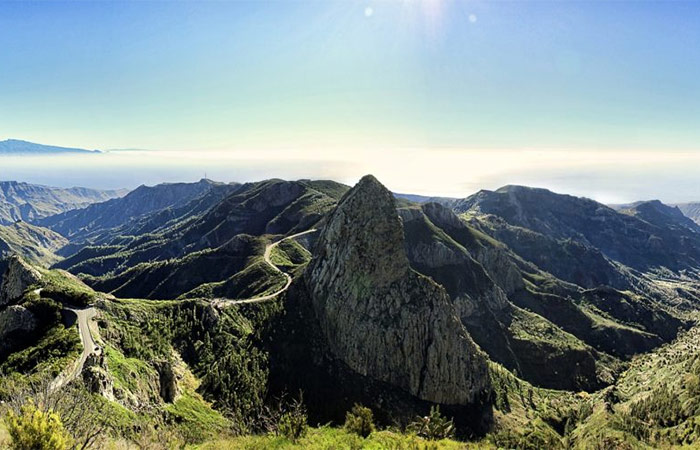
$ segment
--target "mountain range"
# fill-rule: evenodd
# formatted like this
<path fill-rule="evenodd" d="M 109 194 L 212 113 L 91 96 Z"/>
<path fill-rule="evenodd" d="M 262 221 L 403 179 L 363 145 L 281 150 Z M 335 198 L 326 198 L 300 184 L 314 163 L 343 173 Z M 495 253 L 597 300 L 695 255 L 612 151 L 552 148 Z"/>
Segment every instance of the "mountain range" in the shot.
<path fill-rule="evenodd" d="M 77 208 L 82 208 L 92 203 L 101 202 L 124 195 L 128 191 L 122 190 L 101 190 L 78 187 L 68 188 L 59 188 L 12 181 L 0 181 L 0 225 L 10 224 L 18 220 L 31 221 L 46 217 Z"/>
<path fill-rule="evenodd" d="M 105 354 L 85 375 L 90 391 L 133 412 L 146 408 L 165 421 L 187 401 L 222 420 L 258 422 L 262 410 L 289 392 L 302 392 L 311 423 L 341 423 L 356 402 L 372 409 L 379 424 L 405 426 L 437 404 L 454 420 L 461 437 L 481 437 L 506 448 L 588 448 L 603 441 L 646 446 L 700 442 L 692 430 L 696 392 L 674 383 L 661 361 L 673 350 L 676 376 L 691 381 L 697 376 L 688 336 L 694 336 L 700 295 L 700 225 L 683 214 L 684 209 L 652 200 L 614 208 L 586 199 L 518 185 L 480 191 L 464 199 L 424 198 L 390 193 L 375 177 L 365 176 L 354 188 L 331 181 L 273 179 L 250 183 L 218 183 L 210 180 L 140 187 L 122 196 L 39 216 L 0 229 L 0 249 L 24 256 L 6 261 L 0 297 L 0 334 L 9 340 L 0 351 L 0 373 L 40 374 L 46 368 L 27 356 L 49 350 L 56 365 L 79 343 L 59 334 L 60 316 L 46 315 L 43 304 L 94 304 Z M 648 403 L 666 401 L 668 393 L 645 381 L 651 376 L 687 399 L 682 412 L 666 418 L 667 410 Z M 170 424 L 180 434 L 191 415 Z M 18 339 L 30 328 L 36 340 Z"/>
<path fill-rule="evenodd" d="M 63 154 L 86 154 L 93 153 L 93 154 L 102 153 L 98 150 L 89 150 L 77 148 L 62 147 L 56 146 L 39 144 L 21 140 L 13 139 L 8 139 L 0 142 L 0 155 L 40 155 Z"/>

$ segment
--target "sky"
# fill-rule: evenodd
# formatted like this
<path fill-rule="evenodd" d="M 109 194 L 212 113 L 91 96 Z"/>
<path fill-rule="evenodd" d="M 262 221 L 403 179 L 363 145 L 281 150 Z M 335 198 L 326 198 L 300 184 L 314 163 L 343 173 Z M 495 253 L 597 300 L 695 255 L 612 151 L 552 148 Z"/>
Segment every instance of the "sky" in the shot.
<path fill-rule="evenodd" d="M 105 149 L 144 149 L 149 151 L 115 153 L 98 160 L 0 161 L 0 176 L 59 185 L 82 184 L 111 187 L 200 178 L 205 173 L 224 182 L 275 177 L 331 178 L 350 183 L 371 171 L 395 191 L 463 197 L 481 188 L 493 189 L 505 184 L 529 184 L 615 203 L 653 197 L 672 202 L 700 199 L 700 3 L 672 1 L 531 1 L 407 0 L 77 2 L 0 1 L 0 139 L 14 138 L 55 145 Z"/>

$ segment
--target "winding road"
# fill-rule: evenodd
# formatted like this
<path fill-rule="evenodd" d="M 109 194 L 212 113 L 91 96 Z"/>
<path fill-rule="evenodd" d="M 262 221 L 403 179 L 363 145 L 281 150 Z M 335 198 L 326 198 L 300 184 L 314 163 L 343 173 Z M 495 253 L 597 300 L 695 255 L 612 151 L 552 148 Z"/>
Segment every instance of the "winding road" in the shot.
<path fill-rule="evenodd" d="M 89 355 L 95 353 L 99 353 L 100 350 L 96 343 L 90 330 L 89 322 L 96 316 L 96 309 L 93 307 L 79 309 L 73 308 L 65 308 L 66 310 L 71 311 L 77 315 L 77 324 L 80 337 L 83 348 L 80 358 L 70 367 L 65 371 L 58 375 L 50 384 L 49 389 L 52 391 L 58 390 L 65 386 L 78 377 L 82 372 L 85 363 Z"/>
<path fill-rule="evenodd" d="M 293 280 L 291 276 L 272 263 L 271 258 L 271 254 L 275 247 L 285 241 L 294 239 L 318 231 L 314 228 L 303 232 L 288 236 L 266 246 L 264 254 L 264 261 L 277 272 L 281 273 L 286 279 L 285 285 L 279 290 L 273 293 L 253 298 L 238 300 L 222 298 L 215 298 L 210 300 L 214 306 L 221 307 L 241 304 L 256 303 L 269 301 L 275 298 L 279 295 L 287 291 Z"/>
<path fill-rule="evenodd" d="M 81 374 L 88 357 L 92 354 L 101 351 L 94 338 L 90 329 L 90 322 L 96 315 L 96 309 L 92 307 L 79 309 L 66 307 L 65 309 L 76 313 L 78 330 L 83 348 L 81 356 L 71 367 L 66 369 L 53 380 L 48 388 L 52 391 L 56 391 L 67 385 Z M 283 275 L 286 279 L 285 285 L 276 292 L 262 296 L 238 300 L 222 298 L 211 299 L 212 304 L 218 307 L 222 307 L 240 304 L 255 303 L 269 301 L 288 290 L 293 280 L 291 276 L 272 263 L 271 258 L 272 251 L 282 242 L 300 237 L 318 231 L 315 229 L 308 230 L 288 236 L 266 246 L 264 254 L 264 261 L 277 272 Z M 36 289 L 35 293 L 40 295 L 42 289 Z"/>

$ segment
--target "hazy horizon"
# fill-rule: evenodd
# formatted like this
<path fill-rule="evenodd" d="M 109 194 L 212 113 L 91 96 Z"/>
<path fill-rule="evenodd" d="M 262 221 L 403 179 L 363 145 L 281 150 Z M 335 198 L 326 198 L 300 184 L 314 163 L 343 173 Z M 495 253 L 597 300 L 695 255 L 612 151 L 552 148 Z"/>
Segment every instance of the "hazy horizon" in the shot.
<path fill-rule="evenodd" d="M 0 40 L 3 44 L 3 67 L 0 71 L 0 138 L 16 138 L 45 144 L 93 149 L 149 149 L 114 153 L 98 161 L 62 160 L 1 162 L 0 177 L 63 186 L 75 184 L 109 188 L 198 179 L 205 174 L 227 182 L 271 178 L 330 178 L 350 184 L 366 173 L 373 173 L 395 191 L 429 195 L 462 196 L 508 184 L 527 184 L 616 204 L 655 197 L 670 203 L 700 200 L 700 51 L 700 9 L 691 2 L 509 2 L 438 0 L 270 2 L 0 2 Z"/>
<path fill-rule="evenodd" d="M 257 151 L 231 153 L 131 150 L 109 150 L 102 154 L 85 154 L 0 156 L 0 181 L 18 181 L 62 187 L 76 186 L 103 189 L 134 188 L 142 184 L 151 185 L 166 182 L 193 182 L 205 177 L 220 182 L 246 182 L 274 178 L 290 179 L 330 179 L 351 185 L 370 172 L 394 192 L 430 196 L 465 197 L 483 189 L 493 190 L 506 185 L 513 184 L 544 188 L 560 193 L 586 197 L 608 204 L 630 203 L 635 201 L 657 199 L 670 204 L 700 201 L 700 191 L 696 182 L 700 174 L 700 155 L 687 152 L 660 155 L 650 152 L 637 154 L 634 161 L 628 162 L 626 154 L 608 152 L 604 154 L 585 152 L 564 158 L 556 151 L 485 152 L 442 149 L 438 157 L 426 156 L 419 148 L 376 153 L 369 151 L 355 151 L 352 159 L 332 158 L 312 158 L 286 151 L 277 151 L 274 157 L 270 153 L 262 159 Z M 672 168 L 679 164 L 685 165 L 690 175 L 685 186 Z M 643 175 L 645 168 L 656 180 L 650 184 Z"/>

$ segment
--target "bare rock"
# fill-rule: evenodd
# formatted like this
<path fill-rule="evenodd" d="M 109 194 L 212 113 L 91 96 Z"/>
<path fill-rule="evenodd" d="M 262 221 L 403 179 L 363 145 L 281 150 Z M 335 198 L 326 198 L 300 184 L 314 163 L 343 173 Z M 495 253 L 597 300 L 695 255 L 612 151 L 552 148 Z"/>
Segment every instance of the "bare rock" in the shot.
<path fill-rule="evenodd" d="M 314 258 L 305 275 L 305 280 L 313 301 L 313 305 L 331 352 L 353 370 L 368 377 L 391 384 L 423 400 L 452 405 L 467 405 L 491 390 L 486 359 L 460 322 L 447 293 L 441 286 L 411 269 L 404 245 L 404 233 L 391 193 L 372 176 L 366 176 L 345 196 L 330 217 L 315 247 Z"/>
<path fill-rule="evenodd" d="M 92 393 L 100 395 L 111 401 L 115 401 L 117 398 L 112 377 L 107 369 L 106 362 L 103 353 L 91 353 L 87 358 L 84 365 L 82 375 L 83 379 L 88 390 Z"/>
<path fill-rule="evenodd" d="M 0 341 L 4 339 L 8 334 L 15 332 L 32 332 L 36 327 L 36 319 L 33 313 L 21 306 L 16 305 L 12 305 L 0 312 Z"/>
<path fill-rule="evenodd" d="M 0 286 L 0 308 L 21 297 L 28 287 L 38 282 L 41 278 L 41 274 L 17 255 L 14 255 L 9 258 L 6 270 Z"/>

